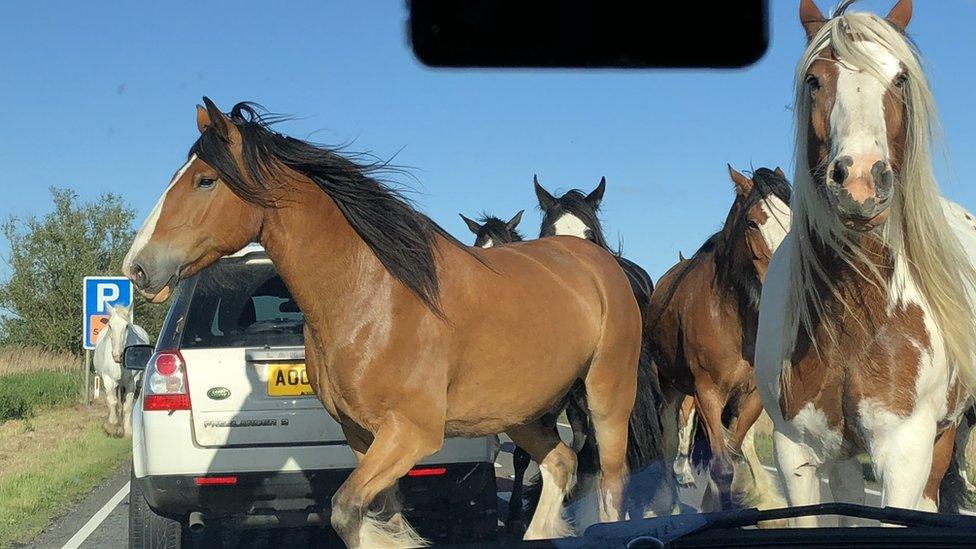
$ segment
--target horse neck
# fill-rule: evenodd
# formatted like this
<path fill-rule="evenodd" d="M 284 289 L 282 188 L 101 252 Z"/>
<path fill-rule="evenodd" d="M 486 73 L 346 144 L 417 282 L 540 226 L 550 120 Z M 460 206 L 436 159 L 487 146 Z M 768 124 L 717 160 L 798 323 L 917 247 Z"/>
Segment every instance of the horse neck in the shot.
<path fill-rule="evenodd" d="M 882 281 L 872 281 L 860 273 L 871 276 L 870 266 L 859 261 L 852 265 L 839 256 L 836 252 L 814 239 L 814 250 L 823 270 L 824 276 L 828 278 L 838 293 L 830 292 L 823 280 L 818 278 L 814 282 L 818 287 L 819 295 L 824 296 L 825 309 L 832 310 L 837 314 L 853 314 L 865 321 L 878 320 L 887 314 L 887 306 L 889 289 L 894 273 L 894 254 L 877 235 L 863 235 L 857 243 L 864 257 L 874 262 L 874 267 L 882 277 Z M 856 304 L 852 309 L 840 301 L 842 300 L 848 304 Z"/>
<path fill-rule="evenodd" d="M 714 271 L 713 282 L 716 295 L 721 299 L 733 303 L 744 324 L 755 325 L 758 320 L 758 295 L 754 295 L 762 289 L 753 287 L 754 280 L 758 280 L 755 266 L 748 256 L 747 244 L 743 238 L 737 238 L 724 230 L 714 248 L 708 252 Z"/>
<path fill-rule="evenodd" d="M 350 313 L 373 303 L 373 298 L 391 285 L 392 277 L 347 220 L 331 197 L 309 182 L 291 188 L 271 206 L 266 209 L 260 240 L 283 280 L 301 309 L 307 323 L 311 326 L 322 324 L 325 329 L 334 329 L 346 323 Z"/>

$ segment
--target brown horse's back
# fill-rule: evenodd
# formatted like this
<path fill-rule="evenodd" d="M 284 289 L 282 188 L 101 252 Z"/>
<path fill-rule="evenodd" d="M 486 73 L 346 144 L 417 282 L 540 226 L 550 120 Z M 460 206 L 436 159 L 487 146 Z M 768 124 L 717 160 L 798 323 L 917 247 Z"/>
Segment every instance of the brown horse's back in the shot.
<path fill-rule="evenodd" d="M 474 251 L 484 263 L 470 260 L 456 271 L 443 276 L 442 300 L 445 306 L 453 358 L 448 367 L 447 421 L 449 433 L 469 435 L 499 431 L 508 425 L 522 423 L 552 409 L 575 382 L 585 376 L 591 359 L 610 341 L 632 346 L 635 358 L 640 349 L 640 313 L 627 278 L 610 252 L 576 237 L 553 237 Z M 538 391 L 512 391 L 512 387 L 529 387 L 539 385 Z M 636 362 L 620 365 L 621 371 L 636 370 Z M 493 399 L 483 398 L 491 391 Z"/>

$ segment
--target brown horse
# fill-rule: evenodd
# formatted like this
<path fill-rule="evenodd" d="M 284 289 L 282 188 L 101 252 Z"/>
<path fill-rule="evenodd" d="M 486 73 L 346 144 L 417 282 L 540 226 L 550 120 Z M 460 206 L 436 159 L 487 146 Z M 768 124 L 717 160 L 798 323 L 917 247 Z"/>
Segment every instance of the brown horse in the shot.
<path fill-rule="evenodd" d="M 821 497 L 819 471 L 826 471 L 835 500 L 864 502 L 864 481 L 857 453 L 867 452 L 883 486 L 882 506 L 935 511 L 940 503 L 939 488 L 952 457 L 956 425 L 976 384 L 976 224 L 972 214 L 941 196 L 933 174 L 930 139 L 935 120 L 934 101 L 917 50 L 904 33 L 914 11 L 911 0 L 899 0 L 885 18 L 869 13 L 848 12 L 851 2 L 845 2 L 827 19 L 811 0 L 801 0 L 799 15 L 808 43 L 797 67 L 795 83 L 796 146 L 792 229 L 771 262 L 763 290 L 756 347 L 756 380 L 765 408 L 774 423 L 775 458 L 791 505 L 817 504 Z M 816 518 L 797 519 L 798 523 L 815 526 Z"/>
<path fill-rule="evenodd" d="M 760 290 L 770 257 L 786 233 L 790 222 L 790 188 L 781 170 L 757 169 L 751 180 L 728 166 L 735 188 L 735 199 L 722 229 L 707 240 L 694 256 L 677 264 L 661 278 L 651 298 L 649 321 L 652 354 L 658 366 L 662 387 L 673 411 L 671 418 L 675 421 L 684 395 L 691 395 L 710 446 L 710 477 L 717 488 L 722 508 L 730 508 L 733 469 L 728 452 L 738 453 L 746 433 L 761 413 L 761 403 L 755 391 L 752 367 Z M 732 438 L 726 436 L 726 424 L 736 417 Z M 764 474 L 760 467 L 753 475 Z"/>
<path fill-rule="evenodd" d="M 252 241 L 259 239 L 304 313 L 308 379 L 326 410 L 340 423 L 359 464 L 332 498 L 331 524 L 350 548 L 423 544 L 399 513 L 382 515 L 397 510 L 391 489 L 419 460 L 441 448 L 445 436 L 475 437 L 505 432 L 540 464 L 544 483 L 540 505 L 525 535 L 529 538 L 558 537 L 572 532 L 562 516 L 562 502 L 572 483 L 577 457 L 539 418 L 554 408 L 579 379 L 585 384 L 593 433 L 600 449 L 600 519 L 606 521 L 620 520 L 627 474 L 628 418 L 635 399 L 636 370 L 641 346 L 641 316 L 628 281 L 610 252 L 577 238 L 556 238 L 485 249 L 464 246 L 370 175 L 376 169 L 329 149 L 275 133 L 249 103 L 238 104 L 226 116 L 207 98 L 197 112 L 198 139 L 135 239 L 122 267 L 142 294 L 155 303 L 166 299 L 177 282 Z"/>

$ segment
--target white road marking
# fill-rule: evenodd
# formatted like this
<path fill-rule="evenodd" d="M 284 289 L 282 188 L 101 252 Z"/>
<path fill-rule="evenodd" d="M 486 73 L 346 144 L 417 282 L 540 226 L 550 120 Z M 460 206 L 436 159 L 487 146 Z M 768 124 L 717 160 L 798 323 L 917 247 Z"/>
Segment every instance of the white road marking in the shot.
<path fill-rule="evenodd" d="M 126 482 L 124 486 L 99 510 L 65 543 L 62 549 L 77 549 L 97 528 L 129 493 L 130 489 L 130 482 Z"/>

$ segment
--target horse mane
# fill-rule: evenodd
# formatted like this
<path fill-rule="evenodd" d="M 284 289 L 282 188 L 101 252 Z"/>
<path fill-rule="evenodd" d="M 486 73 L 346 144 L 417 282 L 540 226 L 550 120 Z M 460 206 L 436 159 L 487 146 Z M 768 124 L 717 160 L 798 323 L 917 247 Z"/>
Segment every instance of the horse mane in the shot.
<path fill-rule="evenodd" d="M 891 307 L 903 300 L 904 278 L 893 283 L 881 274 L 881 266 L 875 264 L 853 240 L 818 193 L 818 179 L 826 176 L 825 166 L 810 166 L 807 157 L 807 140 L 811 101 L 803 83 L 808 69 L 823 49 L 831 48 L 839 60 L 862 69 L 889 85 L 878 65 L 863 44 L 870 42 L 883 48 L 900 61 L 909 79 L 902 88 L 907 132 L 903 162 L 895 183 L 890 216 L 881 233 L 883 242 L 919 288 L 944 338 L 948 360 L 958 368 L 962 382 L 971 390 L 976 388 L 976 368 L 971 362 L 976 353 L 976 325 L 972 321 L 972 298 L 967 289 L 976 288 L 976 273 L 947 221 L 932 166 L 930 140 L 939 127 L 934 101 L 916 46 L 898 29 L 876 14 L 846 11 L 854 1 L 844 1 L 811 39 L 798 65 L 795 80 L 795 167 L 792 233 L 789 243 L 791 257 L 787 301 L 788 314 L 783 333 L 785 349 L 792 349 L 801 327 L 810 335 L 819 321 L 834 338 L 833 317 L 851 307 L 829 276 L 817 250 L 826 250 L 878 288 L 888 291 Z M 841 305 L 839 312 L 830 312 L 825 305 L 829 298 Z"/>
<path fill-rule="evenodd" d="M 494 242 L 501 243 L 520 242 L 524 240 L 523 236 L 520 231 L 516 228 L 509 229 L 506 221 L 491 215 L 483 211 L 478 221 L 482 226 L 481 231 L 488 235 Z"/>
<path fill-rule="evenodd" d="M 544 216 L 540 233 L 540 238 L 555 235 L 555 223 L 565 212 L 574 215 L 590 229 L 590 236 L 589 240 L 606 249 L 612 251 L 606 241 L 598 214 L 598 208 L 591 207 L 586 201 L 586 193 L 578 189 L 572 189 L 556 199 L 555 204 L 547 210 L 543 210 Z"/>
<path fill-rule="evenodd" d="M 743 244 L 737 245 L 736 236 L 744 233 L 748 222 L 746 213 L 758 203 L 768 201 L 770 196 L 775 196 L 785 204 L 790 205 L 792 190 L 788 181 L 767 168 L 762 167 L 755 170 L 751 175 L 753 186 L 750 192 L 744 196 L 737 194 L 721 229 L 709 237 L 689 260 L 678 276 L 678 281 L 689 271 L 708 257 L 714 257 L 716 286 L 721 290 L 731 291 L 742 305 L 746 306 L 749 311 L 758 313 L 762 283 Z"/>
<path fill-rule="evenodd" d="M 380 174 L 397 173 L 402 171 L 368 154 L 342 154 L 341 148 L 332 148 L 286 136 L 271 129 L 271 125 L 285 119 L 267 114 L 261 107 L 249 102 L 241 102 L 232 108 L 229 117 L 241 135 L 245 174 L 241 173 L 228 145 L 212 127 L 203 132 L 190 151 L 220 172 L 224 182 L 243 200 L 262 206 L 270 205 L 276 179 L 286 167 L 307 177 L 332 198 L 345 218 L 390 274 L 433 311 L 439 314 L 439 282 L 435 254 L 435 242 L 438 235 L 464 251 L 468 248 L 428 217 L 416 210 L 403 194 L 377 178 Z"/>

